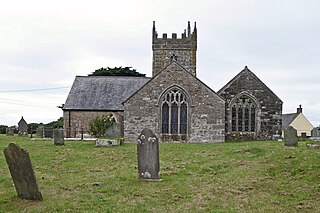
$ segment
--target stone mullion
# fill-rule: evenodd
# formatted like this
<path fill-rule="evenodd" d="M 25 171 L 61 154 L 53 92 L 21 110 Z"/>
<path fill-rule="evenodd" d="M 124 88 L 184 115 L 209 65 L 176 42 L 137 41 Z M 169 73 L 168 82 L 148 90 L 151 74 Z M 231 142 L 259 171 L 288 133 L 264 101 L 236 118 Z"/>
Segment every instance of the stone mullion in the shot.
<path fill-rule="evenodd" d="M 169 107 L 169 115 L 168 128 L 168 134 L 171 134 L 171 101 L 168 103 Z"/>
<path fill-rule="evenodd" d="M 239 129 L 238 122 L 238 106 L 236 106 L 236 131 L 239 131 L 238 127 Z"/>
<path fill-rule="evenodd" d="M 181 106 L 179 102 L 178 104 L 178 134 L 180 134 L 180 121 L 181 115 L 180 114 L 181 110 L 180 107 Z"/>
<path fill-rule="evenodd" d="M 248 123 L 249 127 L 248 125 L 248 131 L 251 132 L 252 131 L 251 128 L 251 105 L 249 105 L 249 113 L 248 117 L 249 121 Z"/>

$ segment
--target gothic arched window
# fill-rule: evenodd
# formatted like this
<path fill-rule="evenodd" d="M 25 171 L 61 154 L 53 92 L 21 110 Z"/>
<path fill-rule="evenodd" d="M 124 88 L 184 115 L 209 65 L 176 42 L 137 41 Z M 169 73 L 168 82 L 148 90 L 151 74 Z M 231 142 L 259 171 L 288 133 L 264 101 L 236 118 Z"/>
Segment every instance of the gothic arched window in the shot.
<path fill-rule="evenodd" d="M 163 94 L 160 100 L 161 108 L 161 133 L 164 134 L 187 134 L 188 120 L 188 99 L 184 92 L 177 88 L 174 88 Z"/>
<path fill-rule="evenodd" d="M 256 130 L 256 122 L 257 110 L 257 106 L 254 100 L 247 95 L 242 95 L 235 100 L 231 106 L 231 131 L 246 132 L 255 132 Z"/>

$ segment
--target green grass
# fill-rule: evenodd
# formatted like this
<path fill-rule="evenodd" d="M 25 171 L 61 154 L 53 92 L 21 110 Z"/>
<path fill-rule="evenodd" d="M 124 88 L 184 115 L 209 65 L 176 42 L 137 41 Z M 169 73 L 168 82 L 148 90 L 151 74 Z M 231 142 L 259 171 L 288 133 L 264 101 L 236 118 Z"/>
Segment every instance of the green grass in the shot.
<path fill-rule="evenodd" d="M 9 143 L 15 141 L 23 148 L 27 149 L 31 157 L 40 190 L 43 196 L 43 201 L 32 201 L 22 200 L 17 197 L 2 150 L 0 155 L 0 212 L 320 212 L 320 150 L 306 148 L 305 141 L 301 142 L 298 147 L 284 147 L 282 142 L 247 142 L 212 144 L 176 144 L 164 143 L 160 145 L 161 182 L 145 182 L 137 180 L 137 167 L 136 144 L 126 144 L 116 147 L 96 148 L 94 142 L 66 141 L 64 146 L 54 146 L 52 141 L 30 141 L 26 138 L 0 136 L 0 149 L 3 150 Z"/>

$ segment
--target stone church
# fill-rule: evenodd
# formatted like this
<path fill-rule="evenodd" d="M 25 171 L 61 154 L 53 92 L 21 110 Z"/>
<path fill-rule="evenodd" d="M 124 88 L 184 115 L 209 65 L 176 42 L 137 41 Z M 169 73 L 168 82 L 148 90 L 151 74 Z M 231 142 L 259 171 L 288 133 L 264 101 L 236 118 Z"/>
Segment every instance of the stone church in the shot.
<path fill-rule="evenodd" d="M 64 125 L 67 136 L 73 137 L 71 130 L 87 129 L 90 120 L 99 115 L 112 113 L 119 126 L 119 135 L 129 141 L 135 141 L 144 128 L 148 128 L 155 132 L 162 142 L 179 141 L 197 143 L 204 143 L 223 142 L 227 139 L 269 139 L 281 133 L 282 101 L 252 72 L 246 67 L 221 89 L 217 93 L 197 78 L 196 64 L 197 60 L 197 31 L 196 23 L 191 31 L 190 21 L 179 39 L 174 32 L 170 39 L 166 33 L 159 37 L 153 22 L 152 45 L 153 56 L 152 77 L 98 76 L 77 76 L 66 101 L 62 108 L 64 113 Z"/>

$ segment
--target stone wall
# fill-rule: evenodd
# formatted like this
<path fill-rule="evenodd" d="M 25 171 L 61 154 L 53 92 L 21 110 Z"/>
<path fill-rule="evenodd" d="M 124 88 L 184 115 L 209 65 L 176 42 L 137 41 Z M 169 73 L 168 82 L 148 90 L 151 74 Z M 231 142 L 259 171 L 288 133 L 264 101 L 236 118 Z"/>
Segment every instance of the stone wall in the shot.
<path fill-rule="evenodd" d="M 153 76 L 157 75 L 160 71 L 166 67 L 171 61 L 175 60 L 183 67 L 188 71 L 194 75 L 196 75 L 196 60 L 197 42 L 197 38 L 196 25 L 193 32 L 191 34 L 190 27 L 190 23 L 188 23 L 188 35 L 186 32 L 182 33 L 181 38 L 177 38 L 177 34 L 173 32 L 170 39 L 165 32 L 162 37 L 163 38 L 159 38 L 156 31 L 154 25 L 153 34 L 152 44 L 153 56 Z"/>
<path fill-rule="evenodd" d="M 272 139 L 276 135 L 281 135 L 281 131 L 282 121 L 281 117 L 282 113 L 282 102 L 261 80 L 253 73 L 246 67 L 243 71 L 242 71 L 224 87 L 218 92 L 221 96 L 225 98 L 226 102 L 226 129 L 225 127 L 226 135 L 226 139 L 233 139 L 235 140 L 242 139 L 246 140 L 251 139 Z M 257 130 L 255 135 L 250 135 L 246 136 L 238 133 L 231 133 L 231 120 L 229 104 L 230 104 L 231 100 L 239 94 L 245 92 L 258 100 L 259 104 L 257 126 Z"/>
<path fill-rule="evenodd" d="M 68 137 L 75 137 L 77 133 L 83 130 L 86 134 L 88 132 L 89 126 L 90 121 L 97 116 L 108 115 L 112 113 L 116 121 L 122 124 L 122 120 L 121 115 L 122 117 L 123 112 L 119 112 L 101 111 L 75 111 L 77 110 L 70 111 L 66 111 L 66 109 L 63 113 L 64 117 L 64 123 L 65 135 Z M 123 136 L 123 125 L 120 125 L 122 129 L 120 132 Z"/>
<path fill-rule="evenodd" d="M 188 120 L 189 122 L 188 127 L 187 142 L 201 143 L 206 142 L 224 142 L 224 124 L 225 120 L 224 116 L 225 110 L 225 103 L 223 99 L 198 79 L 175 62 L 172 62 L 168 67 L 155 77 L 124 103 L 124 135 L 127 140 L 136 140 L 143 129 L 148 128 L 155 132 L 158 137 L 161 138 L 160 129 L 160 113 L 159 99 L 162 93 L 172 86 L 176 86 L 184 90 L 189 95 L 191 104 Z"/>

